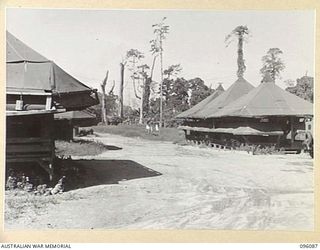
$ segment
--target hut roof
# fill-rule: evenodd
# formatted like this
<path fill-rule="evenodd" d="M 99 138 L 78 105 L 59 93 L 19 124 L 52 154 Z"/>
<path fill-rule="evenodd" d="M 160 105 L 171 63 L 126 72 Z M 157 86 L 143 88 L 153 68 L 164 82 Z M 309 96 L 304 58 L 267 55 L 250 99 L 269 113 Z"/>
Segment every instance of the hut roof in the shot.
<path fill-rule="evenodd" d="M 193 107 L 191 109 L 184 112 L 177 116 L 177 118 L 197 118 L 204 119 L 209 118 L 219 110 L 240 97 L 246 94 L 251 90 L 255 88 L 243 78 L 238 78 L 228 89 L 217 96 L 213 96 L 214 94 L 209 97 Z M 193 108 L 194 112 L 188 112 Z"/>
<path fill-rule="evenodd" d="M 10 33 L 6 31 L 6 74 L 7 72 L 6 86 L 7 92 L 14 93 L 26 93 L 31 92 L 40 93 L 51 92 L 55 95 L 59 95 L 59 102 L 64 103 L 68 103 L 61 100 L 61 94 L 68 98 L 67 94 L 78 94 L 82 96 L 72 105 L 72 109 L 80 109 L 94 105 L 98 103 L 96 99 L 91 97 L 93 90 L 76 79 L 67 73 L 57 65 L 29 47 Z M 69 108 L 67 104 L 65 108 Z"/>
<path fill-rule="evenodd" d="M 271 116 L 306 116 L 313 115 L 313 104 L 282 89 L 273 82 L 269 81 L 260 84 L 257 88 L 253 89 L 248 93 L 228 105 L 227 105 L 217 112 L 211 115 L 210 117 L 223 117 L 227 116 L 240 117 L 248 117 Z"/>

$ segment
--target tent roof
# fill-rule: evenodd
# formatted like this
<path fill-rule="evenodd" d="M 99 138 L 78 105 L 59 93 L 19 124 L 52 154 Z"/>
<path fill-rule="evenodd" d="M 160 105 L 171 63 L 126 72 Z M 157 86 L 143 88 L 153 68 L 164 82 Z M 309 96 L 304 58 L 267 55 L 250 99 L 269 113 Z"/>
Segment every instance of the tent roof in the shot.
<path fill-rule="evenodd" d="M 78 93 L 83 95 L 82 102 L 76 103 L 73 104 L 73 109 L 78 106 L 79 108 L 91 106 L 96 104 L 99 102 L 91 97 L 93 90 L 70 75 L 53 62 L 49 60 L 34 50 L 29 47 L 7 31 L 6 48 L 7 48 L 6 55 L 6 71 L 7 75 L 6 84 L 6 88 L 8 92 L 24 93 L 25 92 L 51 92 L 60 96 L 62 94 L 71 94 Z"/>
<path fill-rule="evenodd" d="M 191 108 L 195 112 L 188 112 L 189 110 L 186 111 L 177 116 L 177 118 L 196 118 L 205 119 L 210 117 L 220 109 L 224 107 L 235 100 L 244 95 L 254 88 L 252 85 L 243 78 L 238 78 L 226 91 L 217 96 L 213 96 L 214 94 L 209 97 L 198 104 Z"/>
<path fill-rule="evenodd" d="M 21 62 L 25 61 L 32 62 L 48 62 L 49 60 L 34 50 L 29 47 L 14 36 L 9 32 L 7 30 L 6 35 L 6 41 L 7 53 L 6 62 Z"/>
<path fill-rule="evenodd" d="M 236 100 L 214 114 L 209 117 L 222 117 L 226 116 L 243 117 L 268 116 L 302 116 L 313 115 L 313 104 L 282 89 L 273 82 L 263 82 L 256 88 L 250 91 L 250 92 Z"/>
<path fill-rule="evenodd" d="M 177 118 L 181 118 L 190 117 L 191 118 L 193 114 L 195 114 L 201 110 L 209 103 L 221 94 L 223 91 L 216 90 L 214 93 L 204 99 L 200 102 L 189 109 L 181 113 L 177 116 Z"/>

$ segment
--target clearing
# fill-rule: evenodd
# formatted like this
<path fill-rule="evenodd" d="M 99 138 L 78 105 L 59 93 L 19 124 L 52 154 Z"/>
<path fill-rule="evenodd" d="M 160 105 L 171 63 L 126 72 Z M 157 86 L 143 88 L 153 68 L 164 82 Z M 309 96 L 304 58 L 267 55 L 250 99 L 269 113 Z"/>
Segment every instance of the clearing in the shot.
<path fill-rule="evenodd" d="M 279 230 L 313 230 L 314 210 L 313 171 L 313 161 L 307 154 L 293 155 L 250 155 L 244 152 L 222 151 L 192 146 L 183 146 L 167 142 L 126 137 L 100 133 L 99 137 L 86 139 L 102 142 L 110 149 L 96 156 L 73 157 L 72 164 L 86 170 L 82 185 L 60 195 L 50 196 L 36 196 L 20 191 L 6 191 L 5 206 L 5 229 L 11 229 L 144 229 L 216 229 Z"/>

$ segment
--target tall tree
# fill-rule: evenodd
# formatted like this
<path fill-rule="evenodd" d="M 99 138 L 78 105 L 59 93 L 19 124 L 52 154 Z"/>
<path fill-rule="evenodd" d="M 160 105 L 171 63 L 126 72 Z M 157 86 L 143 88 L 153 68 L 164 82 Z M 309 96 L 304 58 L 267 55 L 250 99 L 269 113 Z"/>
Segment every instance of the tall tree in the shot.
<path fill-rule="evenodd" d="M 153 75 L 156 62 L 157 57 L 158 58 L 159 52 L 158 48 L 154 45 L 152 41 L 155 41 L 154 40 L 150 41 L 151 45 L 151 49 L 150 52 L 151 52 L 153 57 L 152 59 L 151 68 L 148 76 L 148 73 L 145 80 L 144 97 L 144 109 L 147 115 L 149 113 L 150 107 L 151 88 L 151 84 L 153 83 Z"/>
<path fill-rule="evenodd" d="M 123 109 L 123 97 L 124 81 L 124 73 L 126 62 L 127 61 L 122 60 L 122 62 L 120 64 L 120 80 L 119 97 L 119 114 L 118 114 L 121 119 L 122 119 L 124 114 Z"/>
<path fill-rule="evenodd" d="M 159 23 L 152 25 L 153 29 L 154 29 L 155 39 L 151 41 L 151 46 L 155 46 L 155 50 L 160 54 L 160 71 L 161 75 L 160 92 L 160 127 L 162 127 L 163 113 L 163 100 L 162 93 L 163 73 L 163 40 L 166 39 L 166 34 L 170 33 L 169 32 L 169 26 L 165 24 L 166 17 L 164 17 Z"/>
<path fill-rule="evenodd" d="M 145 106 L 144 102 L 149 100 L 145 100 L 145 86 L 146 80 L 148 76 L 146 70 L 149 69 L 149 66 L 145 64 L 138 66 L 138 72 L 139 76 L 142 80 L 141 93 L 140 112 L 139 120 L 139 124 L 143 124 L 144 112 L 144 106 Z"/>
<path fill-rule="evenodd" d="M 270 48 L 265 56 L 262 57 L 263 66 L 260 70 L 262 77 L 265 77 L 268 73 L 274 82 L 275 82 L 276 79 L 280 77 L 280 73 L 285 67 L 284 63 L 280 57 L 283 52 L 278 48 Z"/>
<path fill-rule="evenodd" d="M 129 70 L 132 72 L 131 77 L 132 79 L 135 96 L 137 99 L 141 99 L 142 98 L 138 96 L 137 91 L 136 84 L 136 80 L 139 80 L 138 70 L 137 67 L 137 62 L 138 64 L 143 57 L 144 59 L 144 54 L 138 50 L 136 49 L 130 49 L 127 53 L 126 57 L 128 61 L 129 65 L 128 63 Z"/>
<path fill-rule="evenodd" d="M 178 78 L 174 80 L 172 80 L 173 82 L 172 86 L 169 90 L 169 93 L 167 103 L 166 111 L 168 112 L 169 118 L 173 117 L 171 116 L 170 115 L 171 110 L 174 115 L 177 112 L 181 112 L 189 108 L 188 102 L 189 96 L 189 83 L 186 79 L 182 78 Z"/>
<path fill-rule="evenodd" d="M 197 77 L 188 81 L 189 83 L 190 88 L 191 92 L 190 101 L 190 106 L 194 106 L 195 105 L 210 95 L 215 91 L 206 85 L 205 85 L 203 80 L 202 79 Z"/>
<path fill-rule="evenodd" d="M 101 114 L 102 122 L 103 124 L 107 124 L 107 116 L 106 99 L 106 93 L 105 89 L 108 79 L 109 70 L 108 69 L 105 77 L 101 84 L 102 96 L 102 109 L 101 107 L 102 116 Z"/>
<path fill-rule="evenodd" d="M 182 68 L 180 64 L 174 64 L 176 65 L 171 65 L 166 69 L 163 71 L 164 77 L 162 87 L 162 96 L 164 100 L 164 109 L 166 109 L 165 107 L 167 104 L 171 93 L 171 89 L 172 89 L 175 82 L 173 78 L 175 78 L 176 79 L 178 75 L 182 70 Z"/>
<path fill-rule="evenodd" d="M 147 74 L 146 76 L 146 69 L 150 68 L 145 64 L 138 66 L 136 65 L 142 60 L 140 59 L 144 58 L 144 54 L 138 50 L 136 49 L 130 49 L 127 53 L 127 57 L 129 64 L 129 69 L 132 73 L 131 78 L 132 78 L 135 97 L 140 100 L 140 108 L 139 113 L 140 111 L 139 119 L 139 123 L 142 124 L 143 122 L 143 111 L 144 95 L 145 81 Z M 137 88 L 139 88 L 141 93 L 140 96 L 138 95 Z M 138 86 L 136 86 L 136 81 L 138 82 Z M 142 84 L 140 84 L 140 80 L 142 80 Z"/>
<path fill-rule="evenodd" d="M 171 65 L 166 69 L 165 69 L 163 73 L 166 78 L 170 80 L 171 78 L 171 76 L 177 76 L 182 70 L 182 68 L 180 64 L 174 64 L 176 65 Z"/>
<path fill-rule="evenodd" d="M 237 50 L 238 55 L 237 62 L 238 66 L 237 75 L 239 78 L 243 76 L 246 69 L 245 62 L 243 54 L 243 44 L 249 34 L 249 29 L 246 27 L 248 26 L 237 26 L 231 33 L 226 36 L 225 41 L 227 43 L 227 47 L 232 41 L 235 36 L 238 40 L 238 52 Z"/>

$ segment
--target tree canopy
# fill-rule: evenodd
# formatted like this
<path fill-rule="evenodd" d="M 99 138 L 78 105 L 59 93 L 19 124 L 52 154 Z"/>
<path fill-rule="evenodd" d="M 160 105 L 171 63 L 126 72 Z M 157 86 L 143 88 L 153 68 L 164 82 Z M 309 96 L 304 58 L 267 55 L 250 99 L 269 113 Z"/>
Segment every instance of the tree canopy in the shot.
<path fill-rule="evenodd" d="M 263 65 L 261 69 L 260 70 L 262 77 L 265 77 L 268 73 L 274 82 L 277 78 L 280 78 L 280 74 L 282 70 L 283 71 L 285 67 L 285 65 L 280 56 L 284 53 L 278 48 L 270 48 L 265 56 L 262 57 L 262 61 Z"/>
<path fill-rule="evenodd" d="M 290 86 L 286 88 L 286 92 L 287 91 L 300 97 L 308 101 L 313 102 L 314 83 L 314 78 L 309 76 L 304 76 L 302 77 L 297 79 L 296 84 L 295 86 Z"/>

